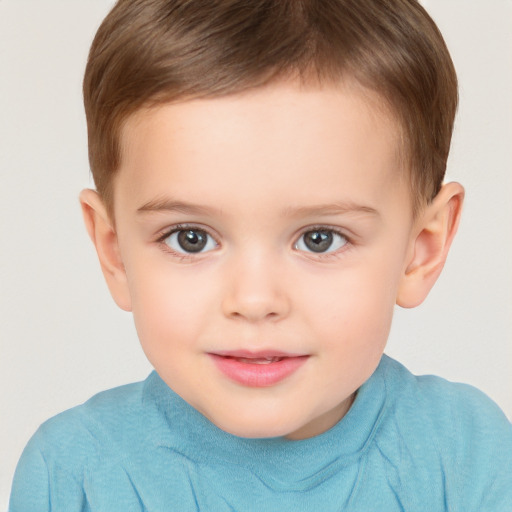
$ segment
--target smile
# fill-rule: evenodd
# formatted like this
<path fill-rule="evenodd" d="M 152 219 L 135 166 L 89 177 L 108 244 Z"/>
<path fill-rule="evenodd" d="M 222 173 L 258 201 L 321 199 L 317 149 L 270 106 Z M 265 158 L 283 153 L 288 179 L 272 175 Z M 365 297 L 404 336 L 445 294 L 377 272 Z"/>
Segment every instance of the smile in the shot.
<path fill-rule="evenodd" d="M 226 376 L 231 380 L 248 387 L 268 387 L 276 384 L 290 376 L 296 371 L 308 360 L 309 356 L 305 355 L 288 354 L 280 352 L 268 352 L 252 353 L 245 351 L 237 351 L 233 352 L 209 353 L 217 368 Z"/>

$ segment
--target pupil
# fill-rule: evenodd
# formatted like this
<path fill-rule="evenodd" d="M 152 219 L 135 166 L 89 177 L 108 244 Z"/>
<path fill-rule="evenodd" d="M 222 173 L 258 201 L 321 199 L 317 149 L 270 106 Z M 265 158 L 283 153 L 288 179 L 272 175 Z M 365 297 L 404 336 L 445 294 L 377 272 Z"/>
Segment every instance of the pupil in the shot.
<path fill-rule="evenodd" d="M 188 252 L 198 252 L 202 250 L 206 245 L 207 237 L 206 233 L 198 230 L 183 230 L 178 233 L 178 241 L 182 249 Z"/>
<path fill-rule="evenodd" d="M 305 234 L 304 242 L 309 249 L 314 252 L 323 252 L 327 250 L 331 245 L 333 240 L 333 236 L 331 232 L 325 231 L 313 231 Z"/>

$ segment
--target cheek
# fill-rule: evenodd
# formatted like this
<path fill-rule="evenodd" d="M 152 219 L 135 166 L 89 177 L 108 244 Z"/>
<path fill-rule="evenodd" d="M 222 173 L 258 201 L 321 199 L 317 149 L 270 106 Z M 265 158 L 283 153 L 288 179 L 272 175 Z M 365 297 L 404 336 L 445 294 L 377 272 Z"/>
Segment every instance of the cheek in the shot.
<path fill-rule="evenodd" d="M 398 279 L 399 274 L 397 269 L 380 261 L 376 261 L 374 265 L 364 264 L 351 267 L 324 281 L 327 285 L 321 292 L 318 288 L 314 305 L 316 323 L 322 330 L 326 340 L 332 340 L 333 348 L 337 350 L 353 351 L 359 353 L 367 349 L 371 352 L 374 349 L 383 350 L 390 328 L 394 309 Z M 340 341 L 344 345 L 340 348 Z"/>
<path fill-rule="evenodd" d="M 319 355 L 322 365 L 322 385 L 332 389 L 332 397 L 346 397 L 366 381 L 376 368 L 384 351 L 390 330 L 394 307 L 394 302 L 389 283 L 385 281 L 379 285 L 367 275 L 358 279 L 352 274 L 351 279 L 343 279 L 343 294 L 339 290 L 333 300 L 318 304 L 317 336 L 321 340 Z"/>
<path fill-rule="evenodd" d="M 135 323 L 142 346 L 146 352 L 153 350 L 164 351 L 190 345 L 197 336 L 205 316 L 208 291 L 196 276 L 185 271 L 175 272 L 171 265 L 153 265 L 139 266 L 130 276 L 130 288 L 132 295 L 132 309 Z"/>

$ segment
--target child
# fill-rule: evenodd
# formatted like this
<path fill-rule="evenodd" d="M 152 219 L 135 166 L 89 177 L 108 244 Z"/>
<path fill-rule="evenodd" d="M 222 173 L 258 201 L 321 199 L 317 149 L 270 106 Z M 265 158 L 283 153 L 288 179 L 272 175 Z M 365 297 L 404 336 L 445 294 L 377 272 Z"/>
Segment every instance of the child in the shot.
<path fill-rule="evenodd" d="M 29 443 L 19 463 L 12 490 L 11 511 L 305 510 L 326 511 L 460 510 L 499 511 L 512 509 L 512 428 L 500 410 L 477 390 L 433 377 L 414 377 L 400 364 L 383 355 L 395 303 L 410 308 L 422 303 L 439 275 L 458 225 L 464 192 L 456 182 L 442 185 L 457 102 L 456 76 L 442 38 L 427 14 L 414 1 L 285 0 L 219 1 L 120 0 L 103 23 L 92 46 L 84 84 L 91 164 L 97 191 L 85 190 L 81 196 L 84 217 L 114 301 L 123 309 L 132 311 L 142 347 L 155 370 L 146 381 L 105 392 L 45 423 Z"/>

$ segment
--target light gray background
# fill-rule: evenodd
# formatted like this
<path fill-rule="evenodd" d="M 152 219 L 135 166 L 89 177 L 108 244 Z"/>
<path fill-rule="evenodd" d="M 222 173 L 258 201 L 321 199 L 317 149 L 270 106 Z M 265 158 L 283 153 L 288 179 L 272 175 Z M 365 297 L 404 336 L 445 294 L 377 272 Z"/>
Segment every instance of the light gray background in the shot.
<path fill-rule="evenodd" d="M 0 291 L 0 508 L 6 506 L 14 466 L 29 437 L 44 419 L 85 400 L 100 390 L 144 378 L 150 369 L 138 344 L 130 315 L 117 310 L 105 287 L 93 249 L 84 231 L 77 196 L 82 187 L 90 186 L 86 150 L 86 132 L 81 100 L 81 81 L 88 49 L 95 30 L 113 2 L 109 0 L 0 0 Z M 415 310 L 398 310 L 387 352 L 405 363 L 415 373 L 435 373 L 450 379 L 474 384 L 492 396 L 512 419 L 512 2 L 508 0 L 428 0 L 424 3 L 444 33 L 459 73 L 461 102 L 449 167 L 449 177 L 465 184 L 467 197 L 462 224 L 443 275 L 425 304 Z"/>

